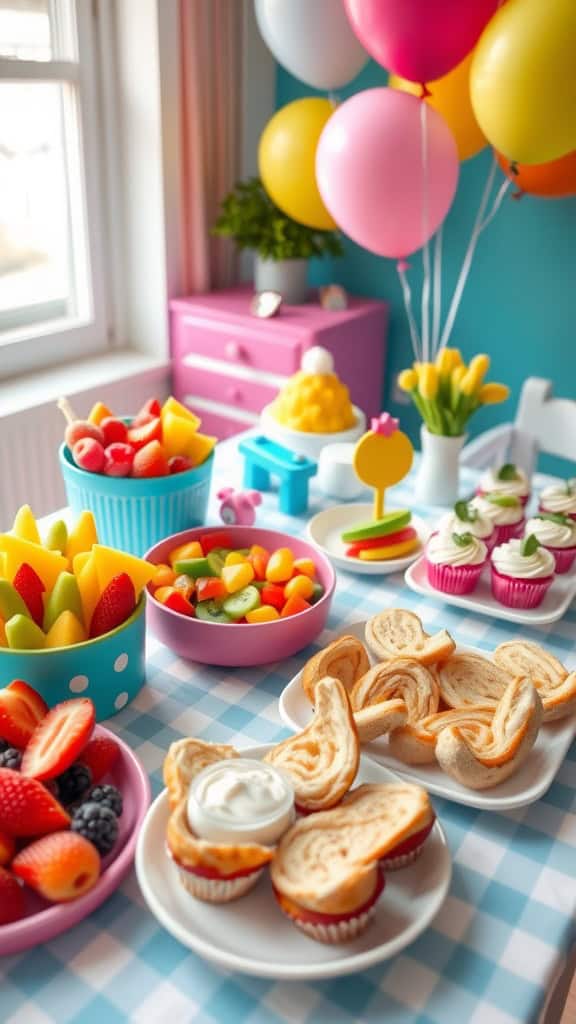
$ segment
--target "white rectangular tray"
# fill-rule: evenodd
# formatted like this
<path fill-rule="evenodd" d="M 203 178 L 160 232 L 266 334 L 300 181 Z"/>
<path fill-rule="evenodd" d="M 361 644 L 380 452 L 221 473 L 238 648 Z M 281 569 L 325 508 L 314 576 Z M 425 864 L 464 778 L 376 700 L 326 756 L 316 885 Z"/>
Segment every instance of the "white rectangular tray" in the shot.
<path fill-rule="evenodd" d="M 496 601 L 491 592 L 489 567 L 485 569 L 475 590 L 467 595 L 453 595 L 442 592 L 432 587 L 428 581 L 424 556 L 422 556 L 406 570 L 404 577 L 407 584 L 413 591 L 441 602 L 463 608 L 468 611 L 526 625 L 541 625 L 555 622 L 563 616 L 576 595 L 576 570 L 556 576 L 541 605 L 537 608 L 525 610 L 509 608 Z"/>
<path fill-rule="evenodd" d="M 535 802 L 548 790 L 565 757 L 576 730 L 576 715 L 565 719 L 544 725 L 540 730 L 535 744 L 526 761 L 514 775 L 490 790 L 478 791 L 468 789 L 446 774 L 436 765 L 408 765 L 389 754 L 387 739 L 383 737 L 363 746 L 363 753 L 407 779 L 421 785 L 429 791 L 454 802 L 487 810 L 505 811 Z M 298 732 L 309 723 L 313 714 L 312 708 L 304 693 L 299 672 L 286 687 L 280 696 L 279 709 L 282 721 L 290 728 Z M 364 641 L 365 622 L 354 624 L 334 635 L 353 635 Z M 489 656 L 489 651 L 468 647 L 459 649 Z"/>

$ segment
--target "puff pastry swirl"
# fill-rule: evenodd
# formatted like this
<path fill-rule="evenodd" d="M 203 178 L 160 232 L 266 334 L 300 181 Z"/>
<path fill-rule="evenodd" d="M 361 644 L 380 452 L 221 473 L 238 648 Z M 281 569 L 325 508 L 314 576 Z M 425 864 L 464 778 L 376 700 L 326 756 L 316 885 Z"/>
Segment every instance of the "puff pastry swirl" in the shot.
<path fill-rule="evenodd" d="M 407 764 L 418 764 L 433 763 L 436 759 L 435 750 L 438 736 L 443 729 L 450 725 L 458 725 L 462 735 L 474 740 L 478 745 L 489 743 L 492 723 L 495 712 L 494 706 L 470 706 L 459 709 L 452 709 L 427 716 L 413 725 L 408 724 L 395 730 L 389 737 L 389 749 L 392 754 Z"/>
<path fill-rule="evenodd" d="M 542 719 L 542 703 L 537 691 L 528 677 L 518 677 L 510 682 L 496 708 L 489 735 L 482 729 L 477 734 L 456 724 L 449 725 L 441 730 L 436 743 L 436 759 L 444 771 L 466 787 L 477 790 L 487 789 L 503 781 L 515 772 L 524 761 L 535 742 Z"/>
<path fill-rule="evenodd" d="M 356 683 L 351 695 L 352 708 L 357 711 L 371 705 L 398 700 L 403 700 L 406 706 L 407 723 L 413 724 L 438 710 L 439 698 L 439 688 L 435 673 L 431 669 L 412 659 L 406 658 L 400 658 L 375 665 Z"/>
<path fill-rule="evenodd" d="M 309 811 L 319 811 L 333 806 L 338 803 L 351 786 L 357 774 L 359 762 L 359 740 L 348 696 L 343 684 L 337 679 L 324 676 L 315 685 L 313 693 L 315 711 L 313 719 L 305 729 L 275 746 L 265 755 L 264 760 L 283 770 L 290 778 L 294 789 L 295 801 L 300 808 Z"/>
<path fill-rule="evenodd" d="M 361 641 L 353 636 L 346 635 L 339 638 L 330 643 L 327 647 L 316 653 L 303 667 L 301 679 L 303 688 L 310 702 L 314 703 L 313 697 L 314 687 L 318 680 L 326 676 L 337 678 L 349 694 L 354 684 L 369 668 L 370 664 L 367 653 Z"/>
<path fill-rule="evenodd" d="M 493 657 L 499 667 L 512 675 L 528 675 L 541 696 L 543 707 L 544 721 L 550 721 L 564 717 L 576 711 L 576 672 L 568 673 L 560 661 L 537 644 L 529 641 L 519 640 L 502 643 L 496 648 Z"/>
<path fill-rule="evenodd" d="M 230 745 L 210 743 L 194 738 L 185 738 L 171 744 L 164 761 L 163 770 L 163 778 L 168 791 L 170 808 L 174 809 L 181 801 L 187 799 L 190 784 L 197 774 L 210 764 L 223 760 L 240 756 L 237 750 Z"/>
<path fill-rule="evenodd" d="M 472 652 L 453 655 L 450 659 L 438 668 L 438 679 L 442 698 L 447 705 L 454 708 L 478 705 L 490 705 L 495 707 L 503 695 L 512 678 L 521 673 L 515 672 L 511 674 L 487 658 Z"/>
<path fill-rule="evenodd" d="M 425 632 L 417 615 L 404 609 L 393 608 L 382 611 L 367 621 L 365 629 L 365 638 L 368 648 L 380 662 L 399 657 L 411 658 L 425 665 L 433 664 L 443 661 L 449 657 L 455 649 L 455 643 L 447 631 L 443 630 L 432 636 Z"/>

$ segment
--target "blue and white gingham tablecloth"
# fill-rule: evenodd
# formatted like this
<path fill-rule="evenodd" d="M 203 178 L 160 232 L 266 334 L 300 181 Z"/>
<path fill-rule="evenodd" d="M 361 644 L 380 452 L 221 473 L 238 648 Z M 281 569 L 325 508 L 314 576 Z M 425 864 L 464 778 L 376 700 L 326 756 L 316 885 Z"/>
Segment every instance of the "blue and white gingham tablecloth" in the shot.
<path fill-rule="evenodd" d="M 226 973 L 201 960 L 166 933 L 146 908 L 133 872 L 116 893 L 83 923 L 44 946 L 0 961 L 0 1021 L 4 1024 L 114 1024 L 119 1021 L 218 1024 L 347 1024 L 364 1021 L 392 1024 L 508 1024 L 544 1021 L 545 1005 L 573 944 L 576 896 L 576 747 L 574 743 L 550 790 L 539 803 L 500 815 L 433 799 L 453 854 L 453 879 L 446 903 L 428 931 L 396 958 L 359 975 L 312 984 L 277 982 Z M 150 636 L 148 643 L 147 685 L 135 701 L 110 722 L 112 728 L 135 750 L 151 777 L 154 796 L 161 790 L 161 765 L 169 743 L 187 735 L 240 746 L 277 741 L 287 735 L 278 717 L 278 697 L 307 655 L 268 667 L 236 671 L 186 664 Z M 498 620 L 474 616 L 419 596 L 405 587 L 402 576 L 359 576 L 340 572 L 328 629 L 364 619 L 386 606 L 400 604 L 416 611 L 429 631 L 446 626 L 460 642 L 491 648 L 514 633 L 543 642 L 561 658 L 576 652 L 576 610 L 573 606 L 559 623 L 540 628 L 519 628 Z M 218 446 L 214 485 L 241 485 L 241 463 L 233 440 Z M 304 531 L 305 519 L 288 519 L 278 513 L 276 496 L 267 494 L 257 520 L 296 535 Z M 410 480 L 393 492 L 396 504 L 410 503 Z M 328 504 L 312 487 L 310 515 Z M 548 1011 L 545 1021 L 558 1024 L 559 1010 Z M 208 521 L 217 522 L 215 503 Z"/>

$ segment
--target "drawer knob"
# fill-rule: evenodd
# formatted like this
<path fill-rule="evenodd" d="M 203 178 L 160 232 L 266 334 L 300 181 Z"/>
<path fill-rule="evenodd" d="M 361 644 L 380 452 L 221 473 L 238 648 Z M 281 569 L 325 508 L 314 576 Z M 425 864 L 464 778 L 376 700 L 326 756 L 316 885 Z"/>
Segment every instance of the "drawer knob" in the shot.
<path fill-rule="evenodd" d="M 231 386 L 228 390 L 228 397 L 230 401 L 235 402 L 239 402 L 242 398 L 242 391 L 236 386 Z"/>
<path fill-rule="evenodd" d="M 242 346 L 238 342 L 234 341 L 229 341 L 226 345 L 225 350 L 226 356 L 230 359 L 236 360 L 244 358 L 244 351 Z"/>

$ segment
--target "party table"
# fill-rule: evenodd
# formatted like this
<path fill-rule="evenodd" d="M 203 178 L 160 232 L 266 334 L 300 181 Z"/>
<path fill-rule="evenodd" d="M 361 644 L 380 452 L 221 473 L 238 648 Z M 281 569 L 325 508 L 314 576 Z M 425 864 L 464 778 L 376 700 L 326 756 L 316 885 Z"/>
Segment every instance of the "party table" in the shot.
<path fill-rule="evenodd" d="M 506 813 L 481 811 L 434 798 L 434 805 L 446 832 L 453 860 L 453 877 L 447 901 L 429 929 L 402 954 L 361 974 L 310 984 L 264 980 L 223 972 L 190 952 L 164 931 L 146 908 L 133 873 L 106 903 L 79 925 L 44 946 L 0 961 L 0 1020 L 5 1024 L 153 1022 L 282 1023 L 386 1022 L 390 1024 L 513 1024 L 518 1021 L 559 1024 L 561 997 L 553 992 L 558 978 L 569 979 L 576 907 L 576 747 L 574 743 L 551 788 L 538 803 Z M 187 735 L 241 746 L 278 741 L 287 734 L 278 715 L 278 696 L 312 650 L 280 664 L 234 671 L 183 662 L 150 636 L 147 651 L 147 684 L 135 701 L 107 724 L 133 748 L 150 774 L 154 796 L 162 789 L 161 769 L 169 743 Z M 476 617 L 415 594 L 406 587 L 401 575 L 359 576 L 340 572 L 327 631 L 317 644 L 325 642 L 329 631 L 366 618 L 387 606 L 401 605 L 418 613 L 429 633 L 446 626 L 460 643 L 489 648 L 516 634 L 541 642 L 561 658 L 576 652 L 576 607 L 572 606 L 562 620 L 548 627 L 522 628 L 496 619 Z M 242 484 L 236 437 L 218 446 L 212 491 Z M 305 520 L 279 515 L 276 494 L 267 494 L 258 513 L 258 522 L 298 535 L 305 530 Z M 411 477 L 391 495 L 393 505 L 411 504 Z M 309 516 L 328 505 L 312 485 Z M 217 504 L 210 504 L 209 522 L 217 523 Z M 419 507 L 419 513 L 433 519 L 438 512 Z M 465 491 L 473 480 L 464 478 Z"/>

